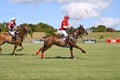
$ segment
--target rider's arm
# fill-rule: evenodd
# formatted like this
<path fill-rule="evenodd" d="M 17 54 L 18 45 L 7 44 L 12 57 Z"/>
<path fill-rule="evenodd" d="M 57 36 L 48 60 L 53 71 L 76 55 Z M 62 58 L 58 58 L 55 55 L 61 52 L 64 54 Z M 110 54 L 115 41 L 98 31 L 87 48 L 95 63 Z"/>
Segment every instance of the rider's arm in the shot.
<path fill-rule="evenodd" d="M 11 21 L 8 25 L 8 29 L 11 30 L 12 30 L 11 28 L 12 24 Z"/>
<path fill-rule="evenodd" d="M 68 29 L 70 28 L 69 24 L 68 26 L 63 26 L 63 28 Z"/>
<path fill-rule="evenodd" d="M 64 29 L 69 29 L 70 27 L 68 23 L 68 21 L 64 21 L 62 22 L 63 26 Z"/>

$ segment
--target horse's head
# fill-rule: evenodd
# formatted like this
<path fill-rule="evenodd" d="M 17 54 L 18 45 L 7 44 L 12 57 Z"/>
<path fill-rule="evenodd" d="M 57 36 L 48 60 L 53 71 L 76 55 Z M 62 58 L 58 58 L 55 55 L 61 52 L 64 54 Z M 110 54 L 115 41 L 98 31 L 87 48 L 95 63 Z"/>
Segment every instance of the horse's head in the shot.
<path fill-rule="evenodd" d="M 86 35 L 88 35 L 88 33 L 84 27 L 82 26 L 84 25 L 80 25 L 78 28 L 79 30 L 79 34 Z"/>
<path fill-rule="evenodd" d="M 76 30 L 78 30 L 78 34 L 82 39 L 82 35 L 88 35 L 88 33 L 84 27 L 82 26 L 84 25 L 80 25 Z"/>
<path fill-rule="evenodd" d="M 21 26 L 21 30 L 25 35 L 23 36 L 27 36 L 28 33 L 32 38 L 33 36 L 32 35 L 33 33 L 29 26 L 19 25 Z"/>

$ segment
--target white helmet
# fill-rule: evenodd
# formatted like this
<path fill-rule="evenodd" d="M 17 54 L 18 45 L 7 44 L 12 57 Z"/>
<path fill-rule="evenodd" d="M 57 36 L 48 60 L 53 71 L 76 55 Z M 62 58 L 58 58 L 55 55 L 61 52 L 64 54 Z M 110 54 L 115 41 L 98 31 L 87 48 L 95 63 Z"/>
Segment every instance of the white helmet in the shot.
<path fill-rule="evenodd" d="M 16 20 L 16 18 L 12 18 L 11 20 L 14 21 L 12 20 Z"/>

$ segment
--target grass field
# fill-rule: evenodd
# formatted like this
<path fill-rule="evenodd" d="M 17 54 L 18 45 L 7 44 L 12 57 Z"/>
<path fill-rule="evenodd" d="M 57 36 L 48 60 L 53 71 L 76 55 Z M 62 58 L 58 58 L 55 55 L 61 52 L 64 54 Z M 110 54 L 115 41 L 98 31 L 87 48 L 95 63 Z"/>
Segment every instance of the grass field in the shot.
<path fill-rule="evenodd" d="M 48 50 L 45 54 L 46 59 L 40 59 L 40 55 L 36 56 L 31 56 L 43 45 L 41 44 L 23 44 L 24 48 L 25 49 L 21 52 L 16 52 L 17 55 L 16 56 L 8 55 L 12 52 L 13 46 L 14 45 L 4 44 L 2 47 L 3 51 L 1 55 L 0 56 L 0 80 L 120 80 L 120 44 L 105 44 L 107 43 L 85 44 L 81 43 L 77 45 L 79 45 L 83 48 L 88 52 L 88 55 L 82 54 L 79 50 L 75 49 L 74 50 L 75 55 L 77 59 L 75 59 L 77 60 L 69 59 L 70 54 L 69 53 L 69 49 L 60 47 L 54 46 Z"/>

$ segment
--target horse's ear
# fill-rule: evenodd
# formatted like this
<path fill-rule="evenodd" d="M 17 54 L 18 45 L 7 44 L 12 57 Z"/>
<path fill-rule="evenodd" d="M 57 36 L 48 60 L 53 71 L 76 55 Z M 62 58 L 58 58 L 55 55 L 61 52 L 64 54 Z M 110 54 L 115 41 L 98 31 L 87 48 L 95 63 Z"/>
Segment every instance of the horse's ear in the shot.
<path fill-rule="evenodd" d="M 82 27 L 84 26 L 80 24 L 80 27 Z"/>

